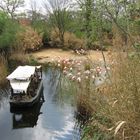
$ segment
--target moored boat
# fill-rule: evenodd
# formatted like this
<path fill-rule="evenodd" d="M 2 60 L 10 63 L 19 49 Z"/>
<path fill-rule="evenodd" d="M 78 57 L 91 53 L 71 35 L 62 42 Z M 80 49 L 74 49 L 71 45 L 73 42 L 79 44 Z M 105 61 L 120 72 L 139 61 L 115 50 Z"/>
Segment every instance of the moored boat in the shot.
<path fill-rule="evenodd" d="M 11 106 L 20 107 L 32 106 L 33 105 L 37 102 L 39 101 L 41 93 L 42 87 L 42 67 L 40 66 L 20 66 L 15 69 L 7 78 L 9 81 L 11 89 L 11 93 L 9 102 Z"/>

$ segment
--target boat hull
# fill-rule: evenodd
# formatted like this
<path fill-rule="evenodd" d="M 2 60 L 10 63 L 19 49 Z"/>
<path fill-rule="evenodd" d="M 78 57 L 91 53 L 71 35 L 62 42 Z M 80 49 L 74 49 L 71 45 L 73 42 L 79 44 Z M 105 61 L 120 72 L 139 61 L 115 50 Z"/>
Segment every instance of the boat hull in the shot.
<path fill-rule="evenodd" d="M 35 97 L 34 97 L 30 99 L 25 101 L 19 100 L 21 101 L 16 101 L 12 99 L 11 98 L 9 102 L 11 107 L 28 107 L 32 106 L 39 101 L 39 100 L 41 96 L 42 92 L 41 92 L 43 88 L 43 81 L 41 80 L 38 86 L 38 89 L 37 89 Z"/>

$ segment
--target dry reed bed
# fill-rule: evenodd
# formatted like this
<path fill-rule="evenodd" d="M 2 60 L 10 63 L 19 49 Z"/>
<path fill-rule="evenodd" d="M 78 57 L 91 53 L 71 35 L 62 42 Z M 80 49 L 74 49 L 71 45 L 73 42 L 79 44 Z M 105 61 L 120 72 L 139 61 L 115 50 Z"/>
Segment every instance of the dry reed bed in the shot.
<path fill-rule="evenodd" d="M 7 69 L 7 62 L 4 56 L 2 54 L 0 57 L 0 87 L 3 87 L 6 83 L 6 77 L 8 72 Z"/>
<path fill-rule="evenodd" d="M 111 75 L 111 83 L 106 83 L 97 90 L 92 90 L 90 93 L 92 97 L 90 98 L 87 97 L 86 103 L 87 101 L 89 107 L 89 101 L 93 109 L 91 112 L 93 116 L 84 129 L 83 138 L 84 139 L 88 138 L 89 139 L 105 139 L 110 140 L 108 139 L 125 140 L 136 140 L 140 139 L 140 84 L 140 61 L 139 56 L 130 57 L 125 55 L 122 53 L 117 53 L 116 55 L 112 57 L 113 65 L 112 64 Z"/>

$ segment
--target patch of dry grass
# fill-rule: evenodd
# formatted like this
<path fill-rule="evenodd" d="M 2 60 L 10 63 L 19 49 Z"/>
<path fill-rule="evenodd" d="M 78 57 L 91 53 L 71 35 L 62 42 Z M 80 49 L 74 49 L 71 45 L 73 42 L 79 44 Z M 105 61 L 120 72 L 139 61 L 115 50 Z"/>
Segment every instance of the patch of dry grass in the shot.
<path fill-rule="evenodd" d="M 29 56 L 30 55 L 26 54 L 20 50 L 13 52 L 10 57 L 9 59 L 15 61 L 22 63 L 20 64 L 25 64 L 29 62 Z"/>
<path fill-rule="evenodd" d="M 123 55 L 123 53 L 118 53 L 111 59 L 113 60 L 114 58 L 114 64 L 112 65 L 111 78 L 109 83 L 105 83 L 104 86 L 99 87 L 97 90 L 94 90 L 90 91 L 90 97 L 88 93 L 87 96 L 89 96 L 83 104 L 86 108 L 87 107 L 91 104 L 93 109 L 92 112 L 92 116 L 90 121 L 89 121 L 84 129 L 84 135 L 83 139 L 94 139 L 98 138 L 108 140 L 116 139 L 117 140 L 136 140 L 140 139 L 140 84 L 140 61 L 139 56 L 130 57 L 130 56 Z M 79 100 L 84 101 L 80 97 Z"/>
<path fill-rule="evenodd" d="M 63 45 L 65 46 L 62 46 L 62 43 L 60 39 L 60 35 L 58 29 L 54 29 L 51 33 L 51 43 L 50 41 L 51 46 L 61 48 L 59 47 L 63 47 L 63 49 L 76 49 L 83 48 L 85 47 L 85 43 L 84 39 L 81 39 L 75 36 L 75 34 L 69 32 L 65 32 L 64 37 L 64 43 Z"/>
<path fill-rule="evenodd" d="M 6 77 L 8 73 L 7 68 L 7 62 L 5 58 L 1 55 L 0 58 L 0 87 L 3 87 L 6 83 Z"/>

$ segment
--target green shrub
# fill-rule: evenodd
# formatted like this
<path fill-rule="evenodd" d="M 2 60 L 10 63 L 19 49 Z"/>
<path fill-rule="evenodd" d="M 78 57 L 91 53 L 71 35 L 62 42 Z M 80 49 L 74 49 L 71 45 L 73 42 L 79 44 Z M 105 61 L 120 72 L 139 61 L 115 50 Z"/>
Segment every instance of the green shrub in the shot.
<path fill-rule="evenodd" d="M 0 49 L 1 51 L 8 52 L 9 49 L 10 51 L 10 47 L 12 47 L 15 41 L 17 31 L 18 31 L 20 27 L 18 23 L 17 22 L 12 20 L 4 13 L 0 12 Z"/>
<path fill-rule="evenodd" d="M 36 30 L 39 34 L 42 33 L 47 30 L 47 25 L 46 21 L 41 20 L 37 20 L 37 21 L 32 22 L 31 26 L 33 26 L 31 27 L 35 29 L 33 30 Z"/>
<path fill-rule="evenodd" d="M 44 31 L 43 34 L 42 39 L 43 47 L 47 47 L 51 45 L 49 43 L 50 41 L 50 35 L 49 31 Z"/>

